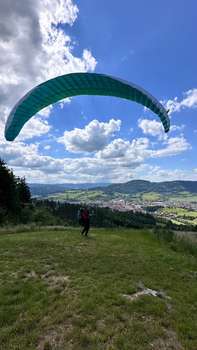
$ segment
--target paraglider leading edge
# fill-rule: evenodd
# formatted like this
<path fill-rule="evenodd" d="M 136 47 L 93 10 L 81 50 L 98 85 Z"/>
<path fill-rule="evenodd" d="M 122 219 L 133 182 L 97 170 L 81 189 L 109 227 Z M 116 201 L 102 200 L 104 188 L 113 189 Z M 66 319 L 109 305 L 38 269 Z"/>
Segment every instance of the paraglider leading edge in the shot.
<path fill-rule="evenodd" d="M 49 80 L 38 85 L 31 90 L 19 100 L 10 113 L 7 120 L 5 128 L 5 139 L 12 142 L 17 136 L 26 122 L 33 116 L 42 109 L 65 98 L 80 95 L 89 95 L 112 96 L 134 101 L 148 108 L 158 115 L 163 125 L 165 132 L 168 132 L 170 128 L 170 120 L 167 111 L 159 101 L 149 93 L 142 88 L 132 83 L 108 75 L 95 73 L 70 73 Z"/>

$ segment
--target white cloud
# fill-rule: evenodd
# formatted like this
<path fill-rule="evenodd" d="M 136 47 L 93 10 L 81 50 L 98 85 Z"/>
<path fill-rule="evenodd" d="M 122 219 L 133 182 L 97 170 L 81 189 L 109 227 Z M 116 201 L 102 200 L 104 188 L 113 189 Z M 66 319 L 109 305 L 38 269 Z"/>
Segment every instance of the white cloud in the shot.
<path fill-rule="evenodd" d="M 183 99 L 179 101 L 177 97 L 173 98 L 175 99 L 170 99 L 167 101 L 163 101 L 164 104 L 167 110 L 169 110 L 169 114 L 171 114 L 175 112 L 179 112 L 187 108 L 193 108 L 191 109 L 197 108 L 197 88 L 194 88 L 187 91 L 182 95 L 184 95 Z"/>
<path fill-rule="evenodd" d="M 149 159 L 153 158 L 171 156 L 183 152 L 188 146 L 178 140 L 170 140 L 164 149 L 152 150 L 148 138 L 140 138 L 131 141 L 131 142 L 119 139 L 112 141 L 104 150 L 99 152 L 93 157 L 83 157 L 79 159 L 71 158 L 67 158 L 57 159 L 50 156 L 44 156 L 39 153 L 39 144 L 32 144 L 28 145 L 23 142 L 8 143 L 4 142 L 0 142 L 0 152 L 1 156 L 14 170 L 17 175 L 25 176 L 29 182 L 98 182 L 106 181 L 117 182 L 126 181 L 133 177 L 149 176 L 148 172 L 144 171 L 144 162 Z M 160 173 L 160 177 L 165 176 Z M 177 148 L 179 144 L 179 150 Z"/>
<path fill-rule="evenodd" d="M 19 163 L 19 159 L 21 162 L 21 166 L 23 165 L 24 167 L 25 159 L 35 159 L 35 158 L 38 154 L 38 146 L 37 144 L 33 144 L 27 145 L 25 143 L 21 142 L 8 143 L 6 142 L 1 142 L 0 145 L 0 153 L 2 158 L 11 165 L 14 164 Z"/>
<path fill-rule="evenodd" d="M 185 129 L 185 125 L 183 124 L 179 125 L 171 125 L 170 130 L 170 132 L 177 131 L 183 131 Z"/>
<path fill-rule="evenodd" d="M 0 49 L 1 53 L 0 60 L 0 100 L 1 110 L 6 110 L 6 114 L 0 114 L 1 122 L 4 124 L 9 111 L 20 97 L 34 86 L 43 81 L 62 74 L 79 71 L 94 71 L 97 62 L 89 50 L 84 49 L 80 58 L 73 54 L 73 45 L 71 39 L 59 26 L 59 24 L 65 24 L 72 25 L 76 20 L 79 10 L 72 0 L 29 0 L 23 1 L 23 6 L 19 1 L 13 0 L 1 0 L 0 5 Z M 51 107 L 46 110 L 40 112 L 40 116 L 48 116 L 52 110 Z"/>
<path fill-rule="evenodd" d="M 75 21 L 77 17 L 79 11 L 77 6 L 73 4 L 73 0 L 60 0 L 56 1 L 52 0 L 43 0 L 44 7 L 46 8 L 46 11 L 41 12 L 40 19 L 42 26 L 46 36 L 48 35 L 48 33 L 51 29 L 51 22 L 53 25 L 57 25 L 60 23 L 64 24 L 65 23 L 72 25 Z"/>
<path fill-rule="evenodd" d="M 191 146 L 182 134 L 181 136 L 168 138 L 163 144 L 165 146 L 162 148 L 160 147 L 160 143 L 156 143 L 157 149 L 151 149 L 150 141 L 146 138 L 141 138 L 135 139 L 130 142 L 122 139 L 115 139 L 102 150 L 96 153 L 96 157 L 105 159 L 122 158 L 121 161 L 130 164 L 131 162 L 136 163 L 141 163 L 149 158 L 157 158 L 173 156 L 180 154 L 183 152 L 191 149 Z"/>
<path fill-rule="evenodd" d="M 48 133 L 51 128 L 51 127 L 46 120 L 41 120 L 41 119 L 37 117 L 38 118 L 33 117 L 28 123 L 26 123 L 21 131 L 19 137 L 18 135 L 17 141 L 24 141 L 28 139 L 32 139 L 34 137 L 39 137 L 47 133 Z"/>
<path fill-rule="evenodd" d="M 161 157 L 174 156 L 179 154 L 187 150 L 191 150 L 191 146 L 188 142 L 184 137 L 183 135 L 179 137 L 173 137 L 169 138 L 166 142 L 166 147 L 164 147 L 164 148 L 152 151 L 152 157 Z"/>
<path fill-rule="evenodd" d="M 52 111 L 53 107 L 54 106 L 50 105 L 46 107 L 38 112 L 38 116 L 44 117 L 48 118 L 50 115 Z"/>
<path fill-rule="evenodd" d="M 165 133 L 162 125 L 160 121 L 152 120 L 148 119 L 144 119 L 140 118 L 138 121 L 138 127 L 142 130 L 143 134 L 153 136 L 158 138 L 158 140 L 164 141 L 168 139 L 168 134 Z M 186 127 L 185 126 L 184 124 L 180 125 L 176 125 L 172 124 L 170 128 L 170 133 L 176 131 L 184 131 L 182 130 Z"/>
<path fill-rule="evenodd" d="M 107 159 L 107 160 L 115 158 L 120 158 L 120 160 L 118 160 L 125 164 L 123 165 L 126 166 L 130 166 L 132 162 L 134 164 L 138 164 L 144 161 L 144 159 L 150 156 L 149 144 L 149 140 L 146 138 L 141 138 L 135 139 L 130 142 L 119 138 L 114 140 L 109 144 L 101 151 L 100 151 L 95 155 L 99 158 Z"/>
<path fill-rule="evenodd" d="M 100 122 L 97 120 L 93 120 L 87 125 L 86 125 L 84 129 L 75 128 L 74 130 L 69 131 L 65 131 L 63 136 L 58 139 L 58 142 L 64 144 L 67 150 L 71 152 L 94 152 L 102 149 L 106 146 L 108 142 L 110 137 L 116 132 L 120 130 L 121 122 L 120 120 L 111 119 L 109 122 Z"/>
<path fill-rule="evenodd" d="M 124 157 L 129 146 L 130 146 L 130 142 L 119 138 L 114 140 L 109 144 L 101 151 L 100 151 L 95 155 L 99 158 L 109 159 L 116 158 Z"/>
<path fill-rule="evenodd" d="M 85 157 L 78 159 L 69 158 L 55 159 L 50 156 L 44 156 L 39 154 L 39 145 L 27 145 L 22 142 L 8 143 L 0 143 L 0 153 L 5 161 L 13 168 L 16 175 L 21 176 L 25 176 L 29 182 L 83 182 L 112 181 L 128 179 L 132 176 L 132 171 L 137 165 L 132 163 L 125 173 L 125 167 L 120 163 L 115 162 L 112 160 L 107 160 Z"/>
<path fill-rule="evenodd" d="M 62 102 L 59 102 L 59 105 L 62 110 L 65 104 L 69 104 L 71 102 L 71 98 L 66 98 L 60 101 Z"/>
<path fill-rule="evenodd" d="M 45 150 L 50 150 L 51 148 L 51 146 L 49 145 L 47 145 L 45 146 L 44 147 Z"/>
<path fill-rule="evenodd" d="M 139 119 L 138 122 L 139 129 L 140 127 L 142 131 L 145 134 L 158 137 L 161 140 L 166 138 L 167 136 L 164 131 L 163 126 L 160 121 L 145 119 Z"/>
<path fill-rule="evenodd" d="M 196 169 L 187 169 L 189 170 L 181 169 L 163 169 L 159 166 L 153 166 L 146 164 L 144 164 L 135 169 L 134 176 L 135 178 L 147 180 L 154 182 L 163 181 L 167 181 L 186 180 L 190 180 L 197 181 L 197 171 L 195 172 Z"/>

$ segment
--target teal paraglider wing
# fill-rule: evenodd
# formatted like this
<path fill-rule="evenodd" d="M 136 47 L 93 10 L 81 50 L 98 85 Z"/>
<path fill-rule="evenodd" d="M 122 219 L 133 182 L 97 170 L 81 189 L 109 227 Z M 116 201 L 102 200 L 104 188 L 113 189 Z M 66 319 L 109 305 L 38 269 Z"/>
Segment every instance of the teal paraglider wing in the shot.
<path fill-rule="evenodd" d="M 170 121 L 167 112 L 160 102 L 139 86 L 117 78 L 103 74 L 93 73 L 71 73 L 54 78 L 42 83 L 31 90 L 23 97 L 18 102 L 13 109 L 8 117 L 5 129 L 5 138 L 9 141 L 13 141 L 19 133 L 26 122 L 33 116 L 42 109 L 52 104 L 65 98 L 80 95 L 96 95 L 120 97 L 121 98 L 137 102 L 148 108 L 158 115 L 163 125 L 165 132 L 168 132 L 170 127 Z"/>

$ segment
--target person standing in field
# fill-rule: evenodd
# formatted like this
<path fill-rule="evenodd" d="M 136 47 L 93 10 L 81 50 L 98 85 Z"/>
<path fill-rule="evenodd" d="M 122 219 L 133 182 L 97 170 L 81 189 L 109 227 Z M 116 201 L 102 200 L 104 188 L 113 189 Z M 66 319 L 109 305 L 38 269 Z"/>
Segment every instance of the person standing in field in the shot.
<path fill-rule="evenodd" d="M 83 208 L 85 209 L 81 212 L 81 216 L 83 229 L 81 233 L 83 235 L 87 236 L 89 231 L 90 225 L 90 221 L 89 212 L 87 208 Z"/>

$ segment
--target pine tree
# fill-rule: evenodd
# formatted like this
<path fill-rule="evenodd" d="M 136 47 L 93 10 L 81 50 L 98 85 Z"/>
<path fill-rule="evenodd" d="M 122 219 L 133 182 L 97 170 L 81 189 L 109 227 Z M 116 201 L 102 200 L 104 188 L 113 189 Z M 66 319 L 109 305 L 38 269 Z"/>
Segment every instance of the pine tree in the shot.
<path fill-rule="evenodd" d="M 31 199 L 31 194 L 28 186 L 26 182 L 25 177 L 21 178 L 17 178 L 17 186 L 19 195 L 19 199 L 22 205 L 23 204 L 30 203 Z"/>

